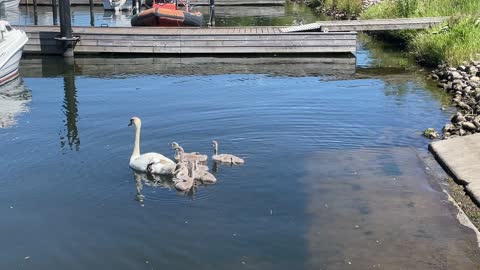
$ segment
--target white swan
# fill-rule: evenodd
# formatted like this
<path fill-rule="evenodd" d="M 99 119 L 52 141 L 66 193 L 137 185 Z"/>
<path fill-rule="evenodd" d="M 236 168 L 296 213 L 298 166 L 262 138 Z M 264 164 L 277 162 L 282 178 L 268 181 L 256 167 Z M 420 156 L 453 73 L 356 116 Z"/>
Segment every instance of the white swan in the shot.
<path fill-rule="evenodd" d="M 213 154 L 212 158 L 214 161 L 228 164 L 235 165 L 244 164 L 244 160 L 243 159 L 233 155 L 229 154 L 218 154 L 218 142 L 216 141 L 212 141 L 213 150 L 214 154 Z"/>
<path fill-rule="evenodd" d="M 129 166 L 133 169 L 140 172 L 147 172 L 152 174 L 156 174 L 163 175 L 172 174 L 174 170 L 176 165 L 173 161 L 162 155 L 158 153 L 152 153 L 140 154 L 140 140 L 141 120 L 137 117 L 133 117 L 130 121 L 129 126 L 133 124 L 135 125 L 135 142 L 133 151 L 130 159 Z"/>

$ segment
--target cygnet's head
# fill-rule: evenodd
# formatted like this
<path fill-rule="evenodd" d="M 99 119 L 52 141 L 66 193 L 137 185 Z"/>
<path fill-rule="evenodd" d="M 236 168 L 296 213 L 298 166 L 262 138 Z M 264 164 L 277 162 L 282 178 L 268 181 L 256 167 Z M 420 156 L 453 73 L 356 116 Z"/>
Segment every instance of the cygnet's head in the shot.
<path fill-rule="evenodd" d="M 136 117 L 132 117 L 130 120 L 130 122 L 128 126 L 131 126 L 133 123 L 135 126 L 139 126 L 141 125 L 141 121 L 140 118 Z"/>
<path fill-rule="evenodd" d="M 176 142 L 172 142 L 171 144 L 171 148 L 174 149 L 176 149 L 180 147 L 178 143 Z"/>

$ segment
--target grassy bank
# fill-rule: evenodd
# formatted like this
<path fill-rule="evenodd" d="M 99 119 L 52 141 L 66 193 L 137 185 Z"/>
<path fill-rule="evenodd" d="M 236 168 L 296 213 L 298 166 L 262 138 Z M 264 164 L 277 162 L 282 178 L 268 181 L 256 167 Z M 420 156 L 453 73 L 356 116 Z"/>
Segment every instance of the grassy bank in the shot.
<path fill-rule="evenodd" d="M 475 59 L 480 59 L 480 0 L 385 0 L 381 3 L 371 7 L 361 13 L 362 19 L 386 18 L 452 16 L 450 20 L 442 25 L 431 29 L 420 31 L 397 31 L 389 34 L 395 37 L 406 41 L 408 47 L 414 54 L 419 61 L 427 65 L 435 65 L 443 62 L 453 65 L 457 65 L 465 61 L 469 61 Z"/>

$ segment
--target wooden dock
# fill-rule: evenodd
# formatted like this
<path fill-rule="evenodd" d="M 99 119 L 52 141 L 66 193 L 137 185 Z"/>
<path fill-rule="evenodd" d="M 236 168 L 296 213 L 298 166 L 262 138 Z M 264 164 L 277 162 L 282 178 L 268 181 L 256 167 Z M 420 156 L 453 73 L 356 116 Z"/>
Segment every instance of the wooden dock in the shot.
<path fill-rule="evenodd" d="M 74 49 L 74 54 L 97 54 L 104 53 L 127 54 L 237 54 L 281 54 L 356 53 L 356 32 L 335 32 L 325 33 L 321 32 L 291 33 L 282 33 L 279 27 L 253 27 L 231 28 L 168 28 L 146 27 L 73 27 L 74 36 L 78 36 L 79 40 Z M 55 39 L 59 34 L 59 27 L 47 26 L 15 26 L 20 29 L 24 29 L 30 39 L 24 49 L 24 54 L 62 54 L 61 42 Z"/>
<path fill-rule="evenodd" d="M 216 0 L 215 3 L 216 6 L 240 6 L 244 5 L 253 6 L 268 6 L 281 5 L 285 5 L 285 0 Z M 70 4 L 73 6 L 89 6 L 89 0 L 70 0 Z M 204 6 L 209 5 L 209 0 L 192 0 L 191 3 L 196 6 Z M 37 0 L 37 5 L 42 6 L 51 6 L 53 1 L 49 0 Z M 33 0 L 20 0 L 20 5 L 28 5 L 33 6 Z M 97 6 L 103 6 L 103 0 L 93 0 L 93 4 Z"/>
<path fill-rule="evenodd" d="M 297 26 L 287 27 L 281 28 L 281 32 L 289 33 L 294 32 L 316 31 L 327 32 L 356 31 L 377 31 L 394 30 L 417 29 L 429 28 L 439 24 L 447 20 L 450 17 L 427 17 L 423 18 L 409 18 L 387 19 L 359 20 L 337 21 L 319 21 L 315 23 L 308 24 Z"/>

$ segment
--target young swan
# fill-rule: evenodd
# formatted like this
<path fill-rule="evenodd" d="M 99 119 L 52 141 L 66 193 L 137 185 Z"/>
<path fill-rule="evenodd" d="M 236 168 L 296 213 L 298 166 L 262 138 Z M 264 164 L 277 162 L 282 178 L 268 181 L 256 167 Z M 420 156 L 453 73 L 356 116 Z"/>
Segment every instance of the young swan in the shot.
<path fill-rule="evenodd" d="M 176 152 L 174 157 L 177 162 L 182 161 L 190 161 L 207 162 L 209 156 L 201 154 L 197 152 L 187 153 L 185 153 L 184 149 L 175 142 L 174 141 L 171 145 L 173 149 L 175 149 Z"/>
<path fill-rule="evenodd" d="M 162 155 L 158 153 L 152 153 L 140 154 L 140 140 L 141 120 L 137 117 L 131 118 L 129 126 L 133 124 L 135 127 L 135 139 L 134 148 L 132 154 L 130 158 L 129 166 L 136 171 L 154 174 L 165 175 L 171 175 L 174 170 L 176 165 L 173 161 Z"/>
<path fill-rule="evenodd" d="M 213 154 L 212 158 L 214 161 L 228 164 L 235 165 L 244 164 L 244 160 L 243 159 L 233 155 L 229 154 L 218 154 L 218 142 L 216 141 L 212 141 L 213 150 L 214 154 Z"/>
<path fill-rule="evenodd" d="M 202 181 L 204 183 L 213 183 L 217 182 L 217 180 L 215 176 L 211 173 L 207 171 L 202 169 L 203 168 L 198 167 L 198 163 L 196 160 L 194 163 L 194 169 L 195 175 L 193 179 Z"/>
<path fill-rule="evenodd" d="M 179 163 L 180 168 L 177 172 L 173 180 L 175 188 L 180 191 L 187 191 L 191 189 L 193 187 L 194 183 L 194 178 L 195 176 L 193 168 L 194 165 L 191 163 L 189 163 L 188 168 L 188 172 L 185 176 L 185 169 L 182 167 L 188 167 L 183 163 Z"/>

